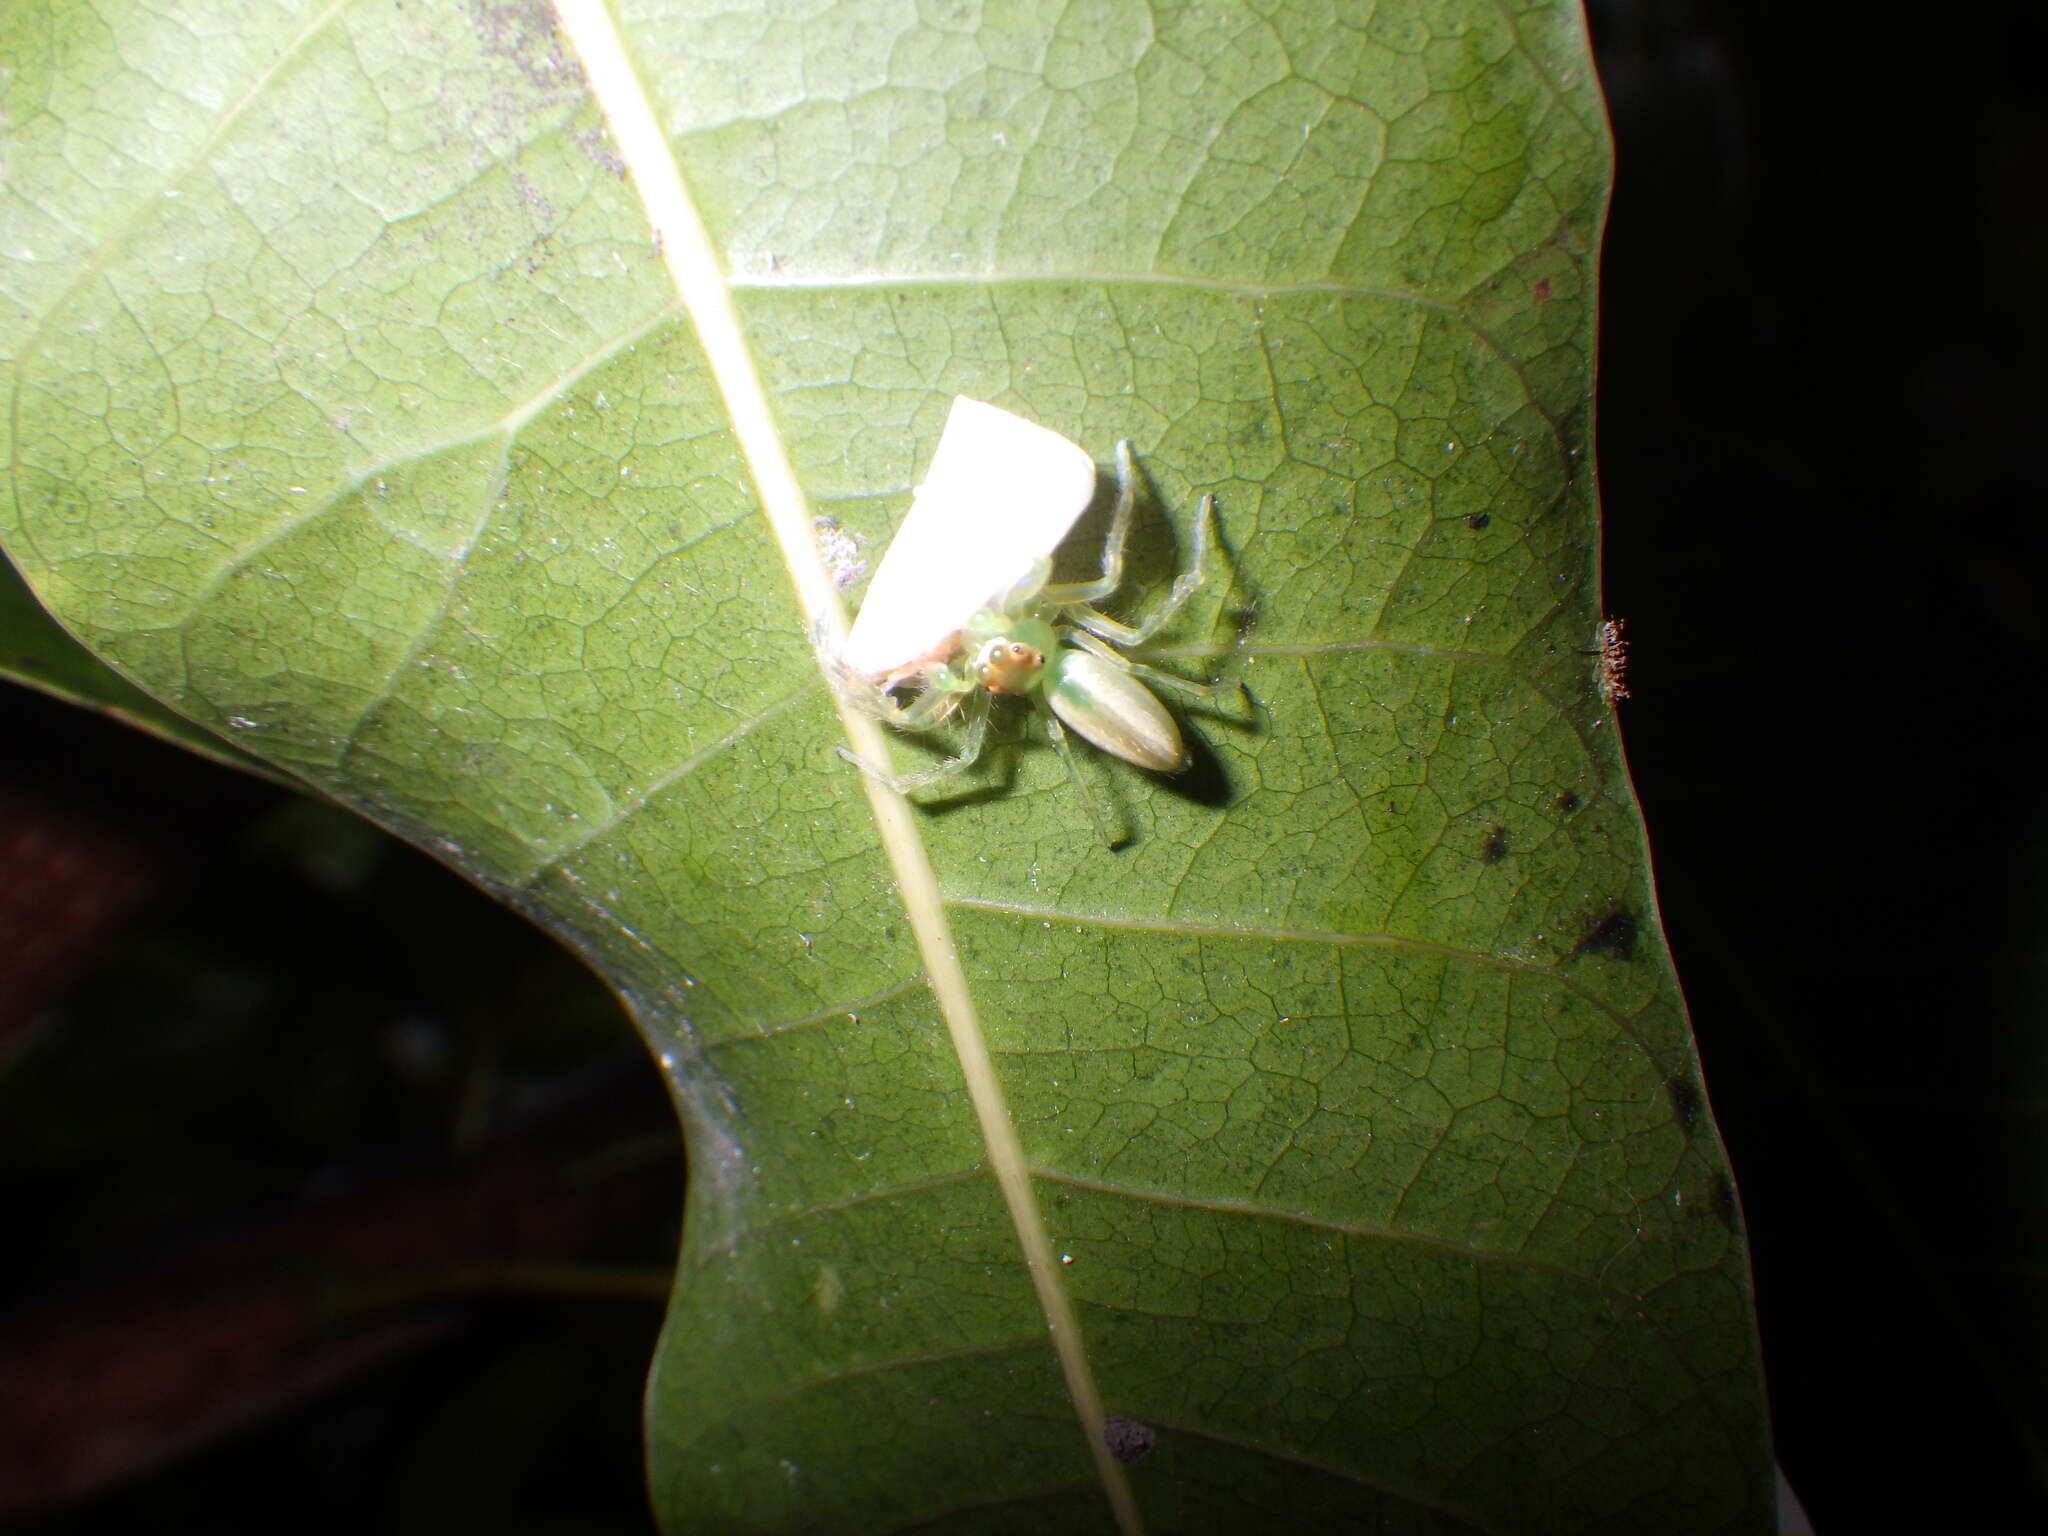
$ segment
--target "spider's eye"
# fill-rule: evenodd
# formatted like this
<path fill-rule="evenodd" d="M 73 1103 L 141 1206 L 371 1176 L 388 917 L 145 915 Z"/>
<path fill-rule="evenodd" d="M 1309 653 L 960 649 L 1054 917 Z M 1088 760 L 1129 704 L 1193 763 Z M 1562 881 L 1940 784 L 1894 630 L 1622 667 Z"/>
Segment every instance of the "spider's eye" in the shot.
<path fill-rule="evenodd" d="M 977 674 L 982 684 L 995 694 L 1014 693 L 1028 690 L 1044 667 L 1044 653 L 1027 643 L 997 639 L 990 640 L 977 661 Z"/>

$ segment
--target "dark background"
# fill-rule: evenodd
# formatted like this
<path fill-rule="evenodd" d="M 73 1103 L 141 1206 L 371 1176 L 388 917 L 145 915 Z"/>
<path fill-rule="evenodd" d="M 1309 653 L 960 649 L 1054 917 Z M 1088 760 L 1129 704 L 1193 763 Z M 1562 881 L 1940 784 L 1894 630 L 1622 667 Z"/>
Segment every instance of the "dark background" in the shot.
<path fill-rule="evenodd" d="M 1616 133 L 1619 173 L 1605 261 L 1600 423 L 1608 610 L 1627 619 L 1634 658 L 1623 729 L 1655 851 L 1665 919 L 1750 1222 L 1779 1456 L 1821 1532 L 1974 1526 L 1996 1509 L 2048 1512 L 2048 1201 L 2048 945 L 2041 669 L 2048 542 L 2048 34 L 2037 5 L 1954 5 L 1901 33 L 1852 11 L 1696 0 L 1600 0 L 1591 11 Z M 76 1476 L 81 1499 L 48 1530 L 626 1532 L 643 1527 L 636 1415 L 681 1177 L 658 1081 L 600 989 L 535 933 L 414 853 L 81 712 L 0 688 L 0 865 L 19 1029 L 59 996 L 61 1033 L 0 1081 L 0 1195 L 11 1227 L 0 1301 L 45 1298 L 4 1325 L 13 1403 L 75 1401 L 78 1425 L 127 1412 L 139 1444 L 79 1461 L 61 1423 L 0 1420 L 0 1452 Z M 411 1333 L 364 1325 L 344 1359 L 327 1350 L 335 1273 L 356 1270 L 435 1286 Z M 262 1323 L 275 1349 L 246 1358 L 222 1342 Z M 551 1203 L 534 1165 L 585 1172 Z"/>
<path fill-rule="evenodd" d="M 2048 11 L 2035 4 L 1928 7 L 1906 30 L 1866 9 L 1642 0 L 1592 7 L 1619 162 L 1604 272 L 1599 434 L 1608 610 L 1629 619 L 1635 695 L 1622 710 L 1628 756 L 1651 834 L 1663 910 L 1750 1226 L 1780 1460 L 1820 1531 L 1976 1528 L 1999 1508 L 2018 1530 L 2048 1519 L 2042 1436 L 2048 1428 L 2048 1247 L 2042 1187 L 2048 1150 L 2048 819 L 2044 819 L 2042 679 L 2048 447 Z"/>

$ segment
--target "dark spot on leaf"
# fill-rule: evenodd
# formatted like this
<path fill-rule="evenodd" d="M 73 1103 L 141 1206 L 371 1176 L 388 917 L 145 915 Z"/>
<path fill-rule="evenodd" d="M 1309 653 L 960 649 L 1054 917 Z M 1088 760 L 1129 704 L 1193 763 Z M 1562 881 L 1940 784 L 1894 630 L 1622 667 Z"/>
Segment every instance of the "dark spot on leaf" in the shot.
<path fill-rule="evenodd" d="M 1739 1208 L 1733 1184 L 1724 1172 L 1715 1176 L 1710 1197 L 1711 1206 L 1716 1216 L 1731 1234 L 1737 1232 L 1739 1225 Z"/>
<path fill-rule="evenodd" d="M 1490 513 L 1481 512 L 1468 515 L 1465 520 L 1467 528 L 1474 531 L 1482 530 L 1490 525 L 1491 518 Z"/>
<path fill-rule="evenodd" d="M 1125 1465 L 1133 1465 L 1145 1459 L 1152 1451 L 1156 1443 L 1156 1434 L 1150 1426 L 1125 1416 L 1112 1414 L 1105 1417 L 1103 1425 L 1103 1437 L 1106 1448 L 1116 1461 Z"/>
<path fill-rule="evenodd" d="M 1495 865 L 1501 862 L 1507 857 L 1510 850 L 1509 836 L 1506 828 L 1502 826 L 1493 826 L 1482 844 L 1481 855 L 1482 861 L 1488 865 Z"/>
<path fill-rule="evenodd" d="M 1568 790 L 1560 793 L 1556 798 L 1555 805 L 1560 814 L 1569 815 L 1580 809 L 1583 802 L 1577 793 Z"/>
<path fill-rule="evenodd" d="M 1682 1129 L 1690 1136 L 1698 1121 L 1702 1106 L 1702 1100 L 1699 1088 L 1691 1079 L 1683 1074 L 1676 1074 L 1666 1080 L 1665 1087 L 1675 1115 Z"/>
<path fill-rule="evenodd" d="M 1539 305 L 1546 303 L 1551 299 L 1553 290 L 1551 280 L 1546 277 L 1540 279 L 1533 285 L 1532 294 L 1533 301 Z"/>
<path fill-rule="evenodd" d="M 1624 961 L 1634 961 L 1639 925 L 1634 915 L 1624 908 L 1618 908 L 1594 921 L 1582 934 L 1574 948 L 1574 955 L 1590 952 L 1609 954 Z"/>

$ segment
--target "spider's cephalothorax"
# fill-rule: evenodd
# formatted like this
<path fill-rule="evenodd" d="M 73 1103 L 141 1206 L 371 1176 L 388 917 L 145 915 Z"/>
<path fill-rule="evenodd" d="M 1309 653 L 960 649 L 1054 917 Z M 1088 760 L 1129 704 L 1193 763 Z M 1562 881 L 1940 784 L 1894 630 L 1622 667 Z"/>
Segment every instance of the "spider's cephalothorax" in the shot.
<path fill-rule="evenodd" d="M 1045 650 L 1015 639 L 1000 635 L 984 643 L 976 654 L 972 669 L 978 680 L 990 693 L 1000 695 L 1020 695 L 1028 692 L 1037 685 L 1046 662 Z"/>

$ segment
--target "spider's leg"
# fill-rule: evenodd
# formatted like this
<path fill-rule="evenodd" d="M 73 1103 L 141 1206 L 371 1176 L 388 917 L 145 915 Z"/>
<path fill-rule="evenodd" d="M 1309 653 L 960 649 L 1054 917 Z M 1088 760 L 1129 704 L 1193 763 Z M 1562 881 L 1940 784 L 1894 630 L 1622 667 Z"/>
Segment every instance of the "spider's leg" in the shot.
<path fill-rule="evenodd" d="M 1046 586 L 1052 567 L 1051 559 L 1041 557 L 1034 560 L 1024 575 L 1010 586 L 992 597 L 987 605 L 971 618 L 967 627 L 968 632 L 985 634 L 999 632 L 1008 619 L 1028 613 L 1035 603 L 1045 600 L 1043 595 L 1052 589 Z"/>
<path fill-rule="evenodd" d="M 1081 800 L 1096 834 L 1105 847 L 1113 850 L 1120 844 L 1112 834 L 1099 805 L 1083 779 L 1065 730 L 1048 708 L 1044 713 L 1049 736 L 1059 753 L 1070 780 Z"/>
<path fill-rule="evenodd" d="M 967 690 L 938 686 L 928 686 L 907 705 L 897 707 L 882 717 L 886 723 L 898 729 L 913 732 L 929 729 L 946 721 L 960 708 L 967 695 Z"/>
<path fill-rule="evenodd" d="M 1062 631 L 1062 639 L 1100 658 L 1126 673 L 1195 697 L 1214 698 L 1242 690 L 1243 685 L 1240 681 L 1224 680 L 1201 682 L 1186 679 L 1124 656 L 1101 638 L 1081 628 L 1069 628 Z"/>
<path fill-rule="evenodd" d="M 961 705 L 964 696 L 980 686 L 961 668 L 947 662 L 930 666 L 912 680 L 920 690 L 908 705 L 897 702 L 893 688 L 910 684 L 893 684 L 856 673 L 834 660 L 828 674 L 840 701 L 859 713 L 905 731 L 924 731 L 949 719 Z"/>
<path fill-rule="evenodd" d="M 991 711 L 991 696 L 984 692 L 978 692 L 967 701 L 968 725 L 960 753 L 927 768 L 899 775 L 867 762 L 847 747 L 838 748 L 839 755 L 900 794 L 908 794 L 965 770 L 978 761 L 984 750 Z M 934 694 L 948 701 L 945 713 L 950 713 L 962 695 L 931 690 L 903 710 L 900 716 L 907 717 Z"/>
<path fill-rule="evenodd" d="M 1167 598 L 1148 616 L 1134 625 L 1126 625 L 1085 604 L 1073 608 L 1065 615 L 1071 622 L 1107 641 L 1120 646 L 1139 645 L 1155 634 L 1206 581 L 1206 562 L 1213 533 L 1215 496 L 1207 495 L 1202 499 L 1195 527 L 1193 556 L 1190 568 L 1176 578 Z"/>
<path fill-rule="evenodd" d="M 1110 527 L 1103 545 L 1100 576 L 1095 581 L 1044 586 L 1036 595 L 1042 603 L 1060 606 L 1095 603 L 1113 594 L 1122 582 L 1124 550 L 1134 513 L 1137 483 L 1132 445 L 1127 439 L 1117 444 L 1118 495 L 1114 504 Z"/>

